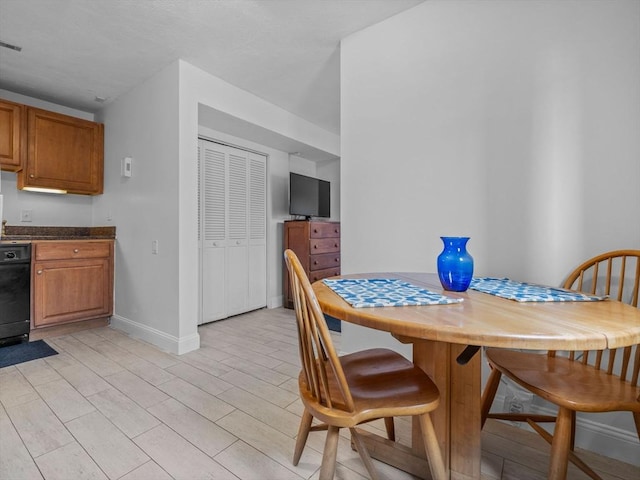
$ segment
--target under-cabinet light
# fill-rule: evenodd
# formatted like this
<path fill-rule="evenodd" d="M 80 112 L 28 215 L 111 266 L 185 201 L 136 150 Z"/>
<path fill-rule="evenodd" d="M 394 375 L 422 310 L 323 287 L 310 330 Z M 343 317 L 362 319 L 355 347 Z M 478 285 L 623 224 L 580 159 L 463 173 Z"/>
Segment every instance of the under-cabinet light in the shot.
<path fill-rule="evenodd" d="M 23 187 L 22 190 L 31 191 L 41 193 L 63 194 L 67 194 L 67 190 L 49 188 L 35 187 Z"/>

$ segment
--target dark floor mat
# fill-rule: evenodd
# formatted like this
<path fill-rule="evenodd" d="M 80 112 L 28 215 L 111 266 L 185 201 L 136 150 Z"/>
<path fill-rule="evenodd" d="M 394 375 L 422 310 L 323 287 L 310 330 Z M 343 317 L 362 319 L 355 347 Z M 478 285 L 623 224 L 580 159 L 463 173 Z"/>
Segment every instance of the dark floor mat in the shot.
<path fill-rule="evenodd" d="M 6 367 L 36 359 L 55 355 L 59 353 L 42 340 L 38 340 L 33 342 L 22 343 L 15 345 L 0 347 L 0 368 Z"/>

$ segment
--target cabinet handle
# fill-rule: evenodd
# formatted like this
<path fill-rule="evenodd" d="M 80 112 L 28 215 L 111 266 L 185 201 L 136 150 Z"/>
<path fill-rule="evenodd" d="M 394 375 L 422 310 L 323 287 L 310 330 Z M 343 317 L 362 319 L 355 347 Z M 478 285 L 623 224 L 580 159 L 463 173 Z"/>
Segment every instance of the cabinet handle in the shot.
<path fill-rule="evenodd" d="M 339 263 L 339 258 L 335 258 L 335 262 L 338 263 Z"/>
<path fill-rule="evenodd" d="M 318 230 L 316 229 L 314 229 L 314 233 L 318 233 Z"/>
<path fill-rule="evenodd" d="M 44 272 L 42 270 L 38 270 L 37 273 L 39 275 L 40 275 Z"/>
<path fill-rule="evenodd" d="M 28 175 L 31 177 L 29 178 L 35 178 L 35 175 L 33 174 Z"/>
<path fill-rule="evenodd" d="M 72 252 L 77 254 L 79 251 L 80 250 L 76 248 L 77 249 L 72 250 L 74 251 Z"/>

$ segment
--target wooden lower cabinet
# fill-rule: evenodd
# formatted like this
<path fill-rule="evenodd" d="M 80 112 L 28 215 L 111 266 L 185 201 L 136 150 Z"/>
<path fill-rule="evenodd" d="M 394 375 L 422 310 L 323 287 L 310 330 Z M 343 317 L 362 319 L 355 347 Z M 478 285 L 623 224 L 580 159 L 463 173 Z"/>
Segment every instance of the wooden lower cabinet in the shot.
<path fill-rule="evenodd" d="M 114 242 L 110 240 L 87 240 L 77 241 L 48 241 L 34 242 L 32 269 L 32 329 L 67 323 L 111 316 L 113 312 L 113 288 Z"/>

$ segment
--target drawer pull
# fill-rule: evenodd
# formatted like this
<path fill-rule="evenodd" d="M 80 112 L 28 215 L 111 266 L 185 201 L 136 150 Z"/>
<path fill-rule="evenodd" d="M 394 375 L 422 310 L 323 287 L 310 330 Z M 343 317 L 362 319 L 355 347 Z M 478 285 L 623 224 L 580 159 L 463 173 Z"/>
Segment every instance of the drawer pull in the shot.
<path fill-rule="evenodd" d="M 42 270 L 38 270 L 37 273 L 39 275 L 40 275 L 44 272 Z"/>
<path fill-rule="evenodd" d="M 78 250 L 77 248 L 73 250 L 73 253 L 77 253 L 75 254 L 79 253 L 79 248 Z"/>

